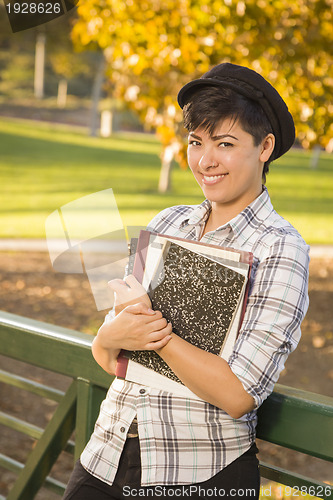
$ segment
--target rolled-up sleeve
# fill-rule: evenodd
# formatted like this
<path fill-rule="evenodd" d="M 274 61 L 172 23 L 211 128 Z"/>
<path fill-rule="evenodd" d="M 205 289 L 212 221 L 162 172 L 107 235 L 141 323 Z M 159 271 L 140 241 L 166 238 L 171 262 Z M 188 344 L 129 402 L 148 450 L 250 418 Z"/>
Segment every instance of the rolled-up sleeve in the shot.
<path fill-rule="evenodd" d="M 308 282 L 309 248 L 301 239 L 288 234 L 274 242 L 263 257 L 253 269 L 251 279 L 249 296 L 245 314 L 239 335 L 233 352 L 229 359 L 229 365 L 235 375 L 239 378 L 247 392 L 254 398 L 256 407 L 259 407 L 272 391 L 288 356 L 296 347 L 300 338 L 300 326 L 308 307 Z"/>

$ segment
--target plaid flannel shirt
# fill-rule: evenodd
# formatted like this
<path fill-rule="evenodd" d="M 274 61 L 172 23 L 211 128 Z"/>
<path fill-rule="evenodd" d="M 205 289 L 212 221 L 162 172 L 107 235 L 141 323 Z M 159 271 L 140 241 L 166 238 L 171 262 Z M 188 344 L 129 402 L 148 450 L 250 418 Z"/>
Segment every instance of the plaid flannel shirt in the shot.
<path fill-rule="evenodd" d="M 224 411 L 204 401 L 180 397 L 171 393 L 115 378 L 101 407 L 94 433 L 81 456 L 81 463 L 90 473 L 107 483 L 112 484 L 129 427 L 136 414 L 138 420 L 142 473 L 141 486 L 164 485 L 181 485 L 197 483 L 208 480 L 246 451 L 254 441 L 257 418 L 256 409 L 239 419 L 233 419 Z M 254 255 L 254 264 L 252 268 L 248 301 L 241 329 L 232 354 L 228 361 L 231 370 L 239 378 L 247 392 L 253 397 L 257 409 L 272 391 L 288 356 L 296 347 L 300 338 L 300 325 L 305 315 L 308 305 L 307 285 L 308 279 L 309 248 L 295 229 L 274 211 L 266 187 L 262 194 L 243 211 L 228 223 L 211 232 L 205 234 L 201 241 L 251 251 Z M 152 220 L 148 227 L 152 231 L 194 240 L 199 240 L 212 207 L 206 199 L 200 206 L 178 206 L 165 209 Z"/>

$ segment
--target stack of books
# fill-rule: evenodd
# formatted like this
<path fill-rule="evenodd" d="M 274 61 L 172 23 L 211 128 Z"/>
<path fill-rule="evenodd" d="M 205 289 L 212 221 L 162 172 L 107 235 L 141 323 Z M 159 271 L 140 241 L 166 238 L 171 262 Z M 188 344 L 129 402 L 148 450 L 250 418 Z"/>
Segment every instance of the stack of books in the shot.
<path fill-rule="evenodd" d="M 154 310 L 159 310 L 167 321 L 172 323 L 174 333 L 194 345 L 219 356 L 227 360 L 232 352 L 244 313 L 248 290 L 250 272 L 253 259 L 252 253 L 145 231 L 141 231 L 138 239 L 131 241 L 131 255 L 129 265 L 129 270 L 143 286 L 149 295 Z M 116 372 L 117 377 L 121 378 L 184 396 L 197 398 L 181 381 L 155 351 L 128 351 L 122 350 L 119 355 Z"/>

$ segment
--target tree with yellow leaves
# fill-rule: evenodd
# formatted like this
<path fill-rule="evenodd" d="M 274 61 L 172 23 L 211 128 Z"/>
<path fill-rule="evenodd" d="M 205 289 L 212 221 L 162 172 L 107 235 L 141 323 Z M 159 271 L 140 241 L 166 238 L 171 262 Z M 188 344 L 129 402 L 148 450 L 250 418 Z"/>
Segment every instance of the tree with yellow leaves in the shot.
<path fill-rule="evenodd" d="M 79 4 L 77 21 L 73 29 L 73 40 L 80 48 L 96 46 L 103 50 L 107 63 L 107 75 L 112 85 L 114 96 L 124 100 L 136 111 L 147 126 L 155 128 L 163 144 L 160 190 L 167 190 L 171 162 L 174 157 L 182 167 L 186 165 L 184 134 L 181 112 L 176 103 L 177 91 L 190 79 L 202 74 L 213 65 L 227 61 L 248 66 L 260 73 L 273 84 L 286 101 L 295 119 L 299 143 L 306 149 L 318 143 L 321 147 L 333 148 L 333 105 L 332 101 L 333 79 L 333 0 L 300 0 L 291 4 L 288 0 L 216 0 L 144 0 L 140 2 L 133 0 L 86 0 Z"/>

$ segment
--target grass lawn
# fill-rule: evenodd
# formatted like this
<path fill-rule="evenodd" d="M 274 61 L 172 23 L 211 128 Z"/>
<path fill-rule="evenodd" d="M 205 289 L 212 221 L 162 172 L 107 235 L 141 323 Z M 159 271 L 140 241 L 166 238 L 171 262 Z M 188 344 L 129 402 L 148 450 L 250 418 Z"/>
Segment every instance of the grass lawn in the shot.
<path fill-rule="evenodd" d="M 42 123 L 0 118 L 0 142 L 1 146 L 0 165 L 1 192 L 0 203 L 0 238 L 45 238 L 45 220 L 49 214 L 63 205 L 86 195 L 109 188 L 113 189 L 121 216 L 126 225 L 146 225 L 157 212 L 168 206 L 179 204 L 197 204 L 204 199 L 189 170 L 182 170 L 176 167 L 172 174 L 173 192 L 162 195 L 157 192 L 160 163 L 159 157 L 160 145 L 154 137 L 132 134 L 117 134 L 108 139 L 88 137 L 83 131 Z M 333 244 L 333 155 L 321 153 L 319 167 L 315 170 L 309 169 L 310 153 L 294 149 L 272 166 L 267 185 L 275 208 L 299 230 L 308 243 Z"/>

